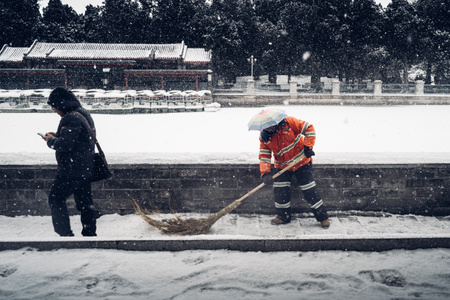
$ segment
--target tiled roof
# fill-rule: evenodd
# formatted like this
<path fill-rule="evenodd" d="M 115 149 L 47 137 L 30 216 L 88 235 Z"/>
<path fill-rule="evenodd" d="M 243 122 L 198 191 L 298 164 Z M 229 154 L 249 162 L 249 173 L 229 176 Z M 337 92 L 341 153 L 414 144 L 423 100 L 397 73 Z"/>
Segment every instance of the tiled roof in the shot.
<path fill-rule="evenodd" d="M 12 47 L 5 45 L 0 52 L 0 62 L 22 62 L 24 54 L 25 53 L 27 52 L 29 48 L 27 47 Z"/>
<path fill-rule="evenodd" d="M 200 62 L 210 62 L 211 60 L 211 51 L 206 51 L 205 49 L 201 48 L 187 48 L 187 50 L 184 61 L 189 63 Z"/>
<path fill-rule="evenodd" d="M 175 59 L 181 57 L 184 44 L 183 43 L 175 44 L 112 44 L 90 43 L 48 43 L 36 42 L 31 48 L 29 53 L 27 55 L 28 58 L 43 58 L 66 59 L 146 59 L 155 57 L 155 59 Z"/>
<path fill-rule="evenodd" d="M 113 44 L 91 43 L 47 43 L 35 41 L 32 46 L 28 48 L 22 47 L 11 47 L 5 45 L 0 52 L 0 62 L 22 62 L 24 57 L 33 59 L 41 59 L 50 58 L 60 60 L 131 60 L 148 59 L 165 60 L 184 59 L 184 61 L 189 63 L 202 62 L 211 62 L 211 51 L 207 51 L 202 48 L 188 48 L 183 42 L 170 44 Z"/>
<path fill-rule="evenodd" d="M 156 50 L 155 59 L 179 59 L 183 54 L 184 47 L 184 43 L 181 43 L 177 44 L 156 44 L 150 45 Z"/>

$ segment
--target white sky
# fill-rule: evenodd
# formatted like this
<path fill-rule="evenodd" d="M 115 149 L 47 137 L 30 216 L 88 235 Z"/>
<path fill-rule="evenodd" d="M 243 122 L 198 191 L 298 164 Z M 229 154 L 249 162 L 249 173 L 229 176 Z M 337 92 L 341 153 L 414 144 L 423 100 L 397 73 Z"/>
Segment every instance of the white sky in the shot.
<path fill-rule="evenodd" d="M 76 12 L 80 14 L 85 12 L 85 7 L 90 4 L 94 5 L 95 6 L 99 6 L 103 4 L 103 0 L 61 0 L 62 3 L 71 6 Z M 390 0 L 376 0 L 376 2 L 381 4 L 385 7 L 392 1 Z M 41 0 L 40 2 L 41 8 L 47 6 L 48 2 L 48 0 Z"/>
<path fill-rule="evenodd" d="M 103 4 L 103 0 L 61 0 L 62 3 L 70 6 L 79 14 L 84 13 L 85 11 L 85 7 L 90 4 L 94 6 L 99 6 Z M 46 7 L 49 1 L 50 0 L 41 0 L 40 2 L 41 8 Z"/>

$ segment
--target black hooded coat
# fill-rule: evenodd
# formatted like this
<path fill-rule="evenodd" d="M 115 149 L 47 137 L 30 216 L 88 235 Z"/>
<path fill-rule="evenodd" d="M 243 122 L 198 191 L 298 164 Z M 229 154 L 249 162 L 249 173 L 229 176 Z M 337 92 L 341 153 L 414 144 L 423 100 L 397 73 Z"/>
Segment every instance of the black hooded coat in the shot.
<path fill-rule="evenodd" d="M 81 113 L 85 117 L 95 135 L 95 127 L 94 122 L 88 111 L 81 107 L 81 104 L 73 93 L 63 88 L 56 88 L 50 95 L 48 104 L 57 109 L 63 112 L 55 137 L 48 138 L 47 145 L 56 151 L 56 158 L 58 166 L 58 176 L 71 177 L 80 177 L 88 179 L 92 176 L 93 164 L 95 149 L 95 139 L 92 135 L 86 121 L 77 113 Z"/>

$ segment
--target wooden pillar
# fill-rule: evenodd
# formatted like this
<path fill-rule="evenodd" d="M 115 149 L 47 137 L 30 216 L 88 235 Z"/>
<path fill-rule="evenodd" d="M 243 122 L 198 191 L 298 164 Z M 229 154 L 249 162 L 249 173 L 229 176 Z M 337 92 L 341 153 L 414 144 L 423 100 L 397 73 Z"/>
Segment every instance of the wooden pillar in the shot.
<path fill-rule="evenodd" d="M 125 87 L 127 91 L 128 89 L 128 74 L 125 74 L 125 82 L 126 86 Z"/>
<path fill-rule="evenodd" d="M 200 87 L 199 86 L 199 77 L 197 74 L 196 79 L 196 91 L 198 91 Z"/>

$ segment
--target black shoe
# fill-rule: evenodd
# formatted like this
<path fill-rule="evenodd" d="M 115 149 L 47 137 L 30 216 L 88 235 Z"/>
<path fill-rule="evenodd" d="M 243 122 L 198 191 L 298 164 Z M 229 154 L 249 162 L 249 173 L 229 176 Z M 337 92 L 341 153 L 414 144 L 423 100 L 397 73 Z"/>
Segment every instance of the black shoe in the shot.
<path fill-rule="evenodd" d="M 73 237 L 74 236 L 73 232 L 71 232 L 64 234 L 60 234 L 61 237 Z"/>
<path fill-rule="evenodd" d="M 88 237 L 98 236 L 95 234 L 97 233 L 83 233 L 83 236 Z"/>
<path fill-rule="evenodd" d="M 84 236 L 86 237 L 93 236 L 97 236 L 96 233 L 96 225 L 92 225 L 90 226 L 84 226 L 84 227 L 81 233 L 83 237 Z"/>

